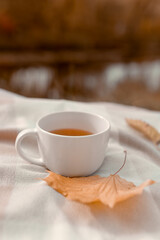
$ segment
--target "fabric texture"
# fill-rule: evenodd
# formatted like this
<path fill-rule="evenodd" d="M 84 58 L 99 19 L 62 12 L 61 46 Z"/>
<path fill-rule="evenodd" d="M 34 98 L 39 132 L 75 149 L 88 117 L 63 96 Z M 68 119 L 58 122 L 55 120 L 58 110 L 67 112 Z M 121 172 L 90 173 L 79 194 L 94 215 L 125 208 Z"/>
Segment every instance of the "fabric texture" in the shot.
<path fill-rule="evenodd" d="M 139 108 L 110 103 L 86 103 L 62 100 L 32 99 L 21 97 L 0 89 L 0 239 L 3 240 L 45 240 L 49 239 L 60 240 L 89 240 L 87 239 L 98 240 L 106 239 L 113 240 L 133 240 L 156 240 L 160 240 L 160 153 L 151 142 L 141 136 L 142 135 L 129 127 L 124 118 L 141 119 L 153 125 L 156 129 L 160 131 L 160 113 Z M 146 187 L 142 195 L 134 197 L 118 204 L 112 209 L 99 203 L 89 204 L 82 204 L 78 202 L 68 200 L 60 194 L 48 186 L 42 179 L 48 175 L 45 168 L 31 164 L 22 159 L 17 153 L 15 149 L 15 140 L 17 135 L 22 129 L 29 128 L 34 128 L 37 120 L 42 116 L 51 112 L 64 111 L 68 110 L 77 111 L 82 111 L 99 114 L 108 119 L 111 124 L 111 135 L 103 164 L 100 168 L 94 175 L 107 176 L 117 171 L 123 163 L 124 155 L 124 150 L 127 150 L 127 161 L 124 167 L 119 173 L 120 176 L 137 185 L 148 179 L 156 180 L 156 184 Z M 36 148 L 36 143 L 31 146 Z M 35 154 L 39 153 L 35 148 Z"/>

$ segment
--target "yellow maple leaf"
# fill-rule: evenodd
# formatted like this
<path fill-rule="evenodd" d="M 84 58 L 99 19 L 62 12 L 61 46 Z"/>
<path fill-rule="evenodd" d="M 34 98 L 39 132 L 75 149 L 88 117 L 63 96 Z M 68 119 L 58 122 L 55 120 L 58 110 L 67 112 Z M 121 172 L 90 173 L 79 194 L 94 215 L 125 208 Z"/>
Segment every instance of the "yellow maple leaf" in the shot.
<path fill-rule="evenodd" d="M 66 197 L 66 198 L 84 203 L 101 202 L 106 205 L 108 205 L 112 209 L 116 203 L 123 201 L 136 195 L 141 194 L 144 188 L 145 187 L 154 183 L 154 180 L 148 180 L 144 182 L 140 185 L 136 186 L 131 182 L 129 182 L 122 178 L 117 174 L 111 175 L 108 177 L 101 177 L 97 175 L 96 176 L 82 177 L 74 177 L 76 178 L 65 177 L 55 173 L 49 171 L 49 176 L 43 179 L 51 187 Z"/>
<path fill-rule="evenodd" d="M 154 127 L 147 123 L 143 121 L 134 119 L 126 119 L 126 121 L 129 125 L 130 126 L 140 132 L 146 137 L 151 140 L 154 144 L 158 145 L 160 142 L 160 134 Z"/>

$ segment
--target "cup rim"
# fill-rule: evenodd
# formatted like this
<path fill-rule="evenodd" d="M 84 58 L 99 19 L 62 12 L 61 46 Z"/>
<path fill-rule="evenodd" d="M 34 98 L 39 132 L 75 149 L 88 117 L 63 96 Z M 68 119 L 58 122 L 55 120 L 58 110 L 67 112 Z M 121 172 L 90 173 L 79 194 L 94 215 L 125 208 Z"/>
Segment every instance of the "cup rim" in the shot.
<path fill-rule="evenodd" d="M 59 137 L 65 138 L 69 138 L 67 139 L 72 138 L 76 139 L 79 138 L 87 138 L 96 136 L 104 133 L 108 131 L 110 131 L 111 127 L 111 125 L 108 119 L 107 119 L 99 114 L 93 113 L 82 111 L 60 111 L 58 112 L 53 112 L 45 115 L 38 119 L 37 123 L 36 124 L 37 129 L 38 129 L 43 132 L 51 136 L 55 136 L 61 138 Z M 81 114 L 83 114 L 93 116 L 99 118 L 103 120 L 107 123 L 107 127 L 104 130 L 97 133 L 89 134 L 91 135 L 75 136 L 61 135 L 59 134 L 51 133 L 48 131 L 44 129 L 39 125 L 40 121 L 41 121 L 46 118 L 52 115 L 60 114 L 64 114 L 62 113 L 78 114 L 76 113 Z"/>

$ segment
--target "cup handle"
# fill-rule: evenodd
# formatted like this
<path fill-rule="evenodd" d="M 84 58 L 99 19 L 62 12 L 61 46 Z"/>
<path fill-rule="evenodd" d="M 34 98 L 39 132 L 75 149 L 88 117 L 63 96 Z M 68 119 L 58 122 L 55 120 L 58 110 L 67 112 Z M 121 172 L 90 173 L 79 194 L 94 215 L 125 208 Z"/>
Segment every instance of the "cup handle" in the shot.
<path fill-rule="evenodd" d="M 15 146 L 16 149 L 19 155 L 27 161 L 33 164 L 34 164 L 45 167 L 45 165 L 41 157 L 37 157 L 29 156 L 24 152 L 22 147 L 23 145 L 23 139 L 28 137 L 31 136 L 36 136 L 37 140 L 37 145 L 38 143 L 38 137 L 37 130 L 35 129 L 26 129 L 22 131 L 18 134 L 18 135 L 16 139 Z"/>

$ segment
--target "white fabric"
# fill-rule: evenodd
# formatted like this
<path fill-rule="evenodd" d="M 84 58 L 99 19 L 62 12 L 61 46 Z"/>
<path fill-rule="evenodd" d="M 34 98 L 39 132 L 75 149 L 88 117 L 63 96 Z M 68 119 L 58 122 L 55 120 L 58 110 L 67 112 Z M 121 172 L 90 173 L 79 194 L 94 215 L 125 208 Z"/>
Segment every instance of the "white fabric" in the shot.
<path fill-rule="evenodd" d="M 160 153 L 151 142 L 142 137 L 142 135 L 129 127 L 125 122 L 125 118 L 129 118 L 142 119 L 156 127 L 160 132 L 160 113 L 143 109 L 110 103 L 85 103 L 62 100 L 30 99 L 16 96 L 0 89 L 0 239 L 3 240 L 45 240 L 49 239 L 60 240 L 86 240 L 90 239 L 95 240 L 129 240 L 156 240 L 160 240 Z M 111 124 L 111 136 L 105 159 L 100 169 L 95 173 L 103 176 L 107 176 L 117 171 L 123 163 L 124 155 L 123 150 L 128 152 L 126 165 L 119 173 L 119 175 L 129 181 L 133 182 L 137 185 L 148 179 L 152 179 L 157 182 L 153 185 L 147 187 L 142 195 L 137 196 L 118 204 L 112 209 L 99 203 L 86 205 L 78 202 L 68 200 L 51 188 L 43 181 L 40 178 L 47 176 L 46 169 L 42 167 L 30 164 L 19 157 L 15 151 L 14 142 L 17 134 L 21 129 L 34 127 L 38 118 L 47 113 L 64 110 L 85 111 L 100 114 L 108 119 Z"/>

